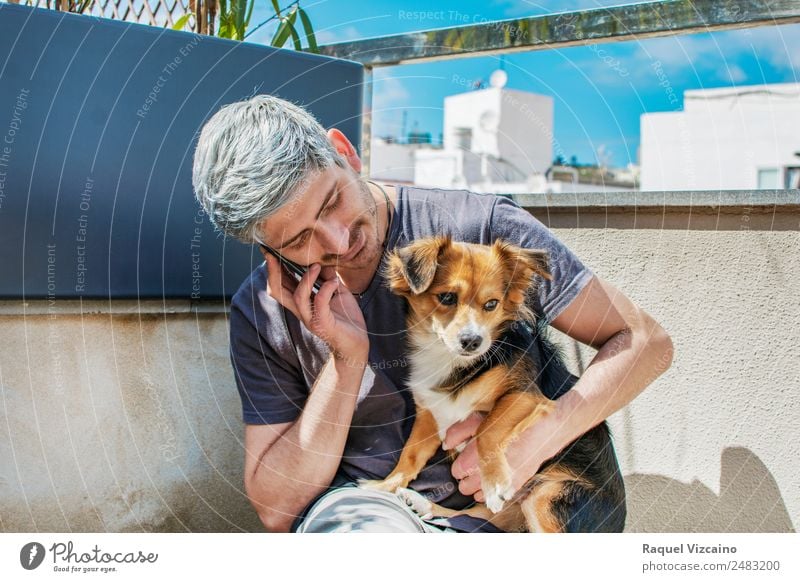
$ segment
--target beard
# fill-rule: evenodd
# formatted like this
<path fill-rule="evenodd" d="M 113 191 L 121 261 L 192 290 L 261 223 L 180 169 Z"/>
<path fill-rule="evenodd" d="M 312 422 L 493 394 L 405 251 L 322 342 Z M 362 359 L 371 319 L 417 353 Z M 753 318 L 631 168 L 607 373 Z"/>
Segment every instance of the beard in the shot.
<path fill-rule="evenodd" d="M 358 244 L 363 235 L 364 243 L 357 255 L 348 261 L 342 261 L 339 255 L 325 255 L 322 259 L 322 264 L 339 268 L 353 269 L 369 266 L 382 251 L 382 245 L 379 241 L 379 222 L 377 218 L 377 205 L 366 182 L 355 175 L 354 179 L 358 181 L 359 191 L 359 202 L 364 210 L 354 222 L 349 235 L 348 251 Z"/>

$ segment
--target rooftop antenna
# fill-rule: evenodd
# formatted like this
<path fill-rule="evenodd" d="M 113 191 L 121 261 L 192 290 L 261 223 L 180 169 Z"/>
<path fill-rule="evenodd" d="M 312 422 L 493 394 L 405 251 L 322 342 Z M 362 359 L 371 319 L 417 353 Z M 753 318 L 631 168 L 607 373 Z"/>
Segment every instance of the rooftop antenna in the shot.
<path fill-rule="evenodd" d="M 489 86 L 495 88 L 502 88 L 506 86 L 508 80 L 508 76 L 505 70 L 505 55 L 501 55 L 500 61 L 499 68 L 491 73 L 489 81 Z"/>
<path fill-rule="evenodd" d="M 498 69 L 491 73 L 489 85 L 492 87 L 497 88 L 503 88 L 507 84 L 508 76 L 506 72 L 502 69 Z"/>

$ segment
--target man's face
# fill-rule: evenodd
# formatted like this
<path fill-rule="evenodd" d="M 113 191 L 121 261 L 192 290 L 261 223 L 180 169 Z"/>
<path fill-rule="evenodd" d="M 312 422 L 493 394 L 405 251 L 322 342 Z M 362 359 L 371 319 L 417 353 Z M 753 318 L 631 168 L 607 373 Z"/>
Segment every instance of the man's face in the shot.
<path fill-rule="evenodd" d="M 294 197 L 277 212 L 260 223 L 261 239 L 288 259 L 303 265 L 318 263 L 338 269 L 355 270 L 369 266 L 382 251 L 375 202 L 367 185 L 352 169 L 335 166 L 312 174 L 298 189 Z"/>

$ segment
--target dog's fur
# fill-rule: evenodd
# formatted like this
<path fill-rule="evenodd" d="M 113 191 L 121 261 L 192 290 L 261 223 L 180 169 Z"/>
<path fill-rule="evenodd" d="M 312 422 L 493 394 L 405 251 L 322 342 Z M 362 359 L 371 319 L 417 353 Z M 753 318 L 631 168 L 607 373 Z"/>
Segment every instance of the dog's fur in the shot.
<path fill-rule="evenodd" d="M 407 324 L 411 366 L 409 383 L 416 406 L 416 421 L 396 467 L 385 480 L 361 482 L 361 486 L 399 493 L 419 514 L 449 517 L 460 513 L 482 518 L 507 531 L 621 531 L 624 524 L 624 489 L 605 422 L 593 428 L 540 467 L 539 472 L 515 495 L 504 450 L 524 431 L 554 409 L 554 403 L 543 395 L 535 381 L 539 372 L 529 352 L 535 318 L 525 302 L 540 276 L 550 279 L 546 252 L 521 248 L 501 241 L 489 246 L 454 242 L 448 236 L 419 240 L 391 254 L 386 273 L 390 289 L 408 300 Z M 407 489 L 442 443 L 448 428 L 476 411 L 488 413 L 476 434 L 485 503 L 460 511 L 446 509 Z M 536 335 L 548 358 L 557 357 L 549 343 Z"/>

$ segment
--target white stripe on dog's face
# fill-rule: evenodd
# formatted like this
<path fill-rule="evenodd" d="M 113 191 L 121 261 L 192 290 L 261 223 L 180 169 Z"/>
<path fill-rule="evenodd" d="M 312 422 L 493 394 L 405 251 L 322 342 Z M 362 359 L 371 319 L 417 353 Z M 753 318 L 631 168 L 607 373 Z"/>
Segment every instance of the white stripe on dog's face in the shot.
<path fill-rule="evenodd" d="M 481 356 L 490 348 L 492 339 L 492 329 L 484 324 L 476 318 L 476 310 L 468 304 L 459 307 L 459 313 L 443 327 L 437 319 L 432 320 L 432 326 L 437 335 L 454 357 L 464 359 L 468 361 Z"/>

